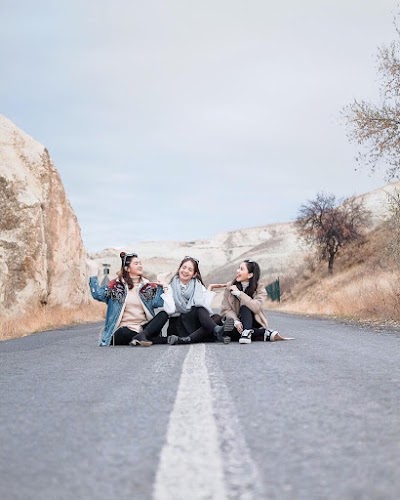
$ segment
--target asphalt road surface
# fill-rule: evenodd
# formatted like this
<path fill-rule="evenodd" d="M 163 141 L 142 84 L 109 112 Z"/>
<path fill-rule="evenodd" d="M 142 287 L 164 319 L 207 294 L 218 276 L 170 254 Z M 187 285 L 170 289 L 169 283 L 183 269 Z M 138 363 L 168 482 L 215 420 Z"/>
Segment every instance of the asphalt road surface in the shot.
<path fill-rule="evenodd" d="M 0 343 L 0 496 L 1 500 L 138 499 L 170 500 L 191 499 L 308 499 L 400 499 L 400 332 L 380 330 L 324 320 L 272 313 L 268 317 L 273 328 L 296 337 L 295 341 L 241 345 L 200 344 L 192 346 L 170 346 L 97 348 L 99 324 L 73 327 Z"/>

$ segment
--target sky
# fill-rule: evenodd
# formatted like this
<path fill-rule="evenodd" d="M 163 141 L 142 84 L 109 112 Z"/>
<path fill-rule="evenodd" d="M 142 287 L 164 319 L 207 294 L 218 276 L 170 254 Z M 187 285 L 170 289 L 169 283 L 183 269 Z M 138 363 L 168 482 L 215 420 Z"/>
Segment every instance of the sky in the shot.
<path fill-rule="evenodd" d="M 300 206 L 323 191 L 341 198 L 373 190 L 386 184 L 383 170 L 372 175 L 366 170 L 356 170 L 357 145 L 349 143 L 342 109 L 355 99 L 379 102 L 377 63 L 378 48 L 396 38 L 393 22 L 399 0 L 281 0 L 166 0 L 162 1 L 112 0 L 0 0 L 0 112 L 47 148 L 61 176 L 68 197 L 80 223 L 84 245 L 91 252 L 110 247 L 121 247 L 132 250 L 138 241 L 208 239 L 224 231 L 295 220 Z"/>

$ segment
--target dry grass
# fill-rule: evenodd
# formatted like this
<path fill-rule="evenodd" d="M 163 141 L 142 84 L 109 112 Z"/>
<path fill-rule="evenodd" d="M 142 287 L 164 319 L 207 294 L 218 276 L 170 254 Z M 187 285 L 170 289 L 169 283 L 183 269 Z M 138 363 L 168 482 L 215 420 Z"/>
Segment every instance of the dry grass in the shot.
<path fill-rule="evenodd" d="M 285 311 L 305 314 L 330 315 L 365 320 L 384 322 L 400 322 L 400 276 L 398 272 L 380 271 L 366 274 L 358 271 L 343 274 L 339 276 L 328 278 L 314 285 L 301 295 L 288 301 L 284 301 L 278 308 Z"/>
<path fill-rule="evenodd" d="M 384 226 L 369 234 L 369 239 L 364 245 L 348 249 L 336 262 L 333 275 L 328 275 L 326 263 L 309 263 L 294 275 L 282 280 L 282 301 L 280 305 L 274 304 L 269 305 L 273 309 L 303 314 L 328 315 L 365 321 L 370 321 L 382 323 L 400 324 L 400 270 L 393 262 L 387 252 L 387 243 L 390 239 L 390 235 Z"/>
<path fill-rule="evenodd" d="M 0 340 L 4 340 L 26 336 L 35 332 L 77 324 L 104 320 L 105 314 L 105 304 L 93 302 L 88 305 L 81 306 L 74 308 L 68 308 L 60 306 L 50 307 L 43 307 L 39 309 L 31 310 L 25 312 L 17 317 L 9 318 L 2 318 L 0 326 Z"/>

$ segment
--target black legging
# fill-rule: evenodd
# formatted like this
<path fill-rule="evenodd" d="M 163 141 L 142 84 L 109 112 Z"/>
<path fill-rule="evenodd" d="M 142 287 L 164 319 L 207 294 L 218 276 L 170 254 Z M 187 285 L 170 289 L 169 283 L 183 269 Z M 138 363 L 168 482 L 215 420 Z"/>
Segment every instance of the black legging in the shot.
<path fill-rule="evenodd" d="M 181 314 L 180 316 L 170 318 L 168 330 L 168 335 L 176 335 L 180 337 L 185 337 L 190 336 L 192 343 L 207 342 L 215 341 L 213 332 L 216 325 L 221 325 L 221 316 L 217 314 L 210 315 L 208 311 L 203 307 L 194 307 L 186 314 Z"/>
<path fill-rule="evenodd" d="M 253 312 L 246 306 L 241 306 L 239 312 L 239 318 L 243 326 L 243 329 L 247 329 L 247 330 L 251 329 L 255 332 L 252 335 L 252 340 L 264 340 L 265 329 L 255 320 L 255 316 Z M 234 340 L 239 340 L 240 336 L 239 332 L 235 329 L 230 336 Z"/>
<path fill-rule="evenodd" d="M 147 339 L 151 341 L 160 335 L 162 329 L 168 319 L 168 314 L 164 311 L 160 311 L 151 321 L 144 325 L 142 333 L 146 336 Z M 126 327 L 121 327 L 115 331 L 113 335 L 115 340 L 115 345 L 128 345 L 136 334 L 138 333 Z"/>

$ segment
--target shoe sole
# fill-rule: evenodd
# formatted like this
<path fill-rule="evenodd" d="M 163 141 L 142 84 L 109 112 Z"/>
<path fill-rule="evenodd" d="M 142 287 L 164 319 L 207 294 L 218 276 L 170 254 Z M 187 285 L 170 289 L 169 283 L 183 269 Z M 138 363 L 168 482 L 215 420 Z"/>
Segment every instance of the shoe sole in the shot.
<path fill-rule="evenodd" d="M 224 324 L 224 332 L 229 332 L 233 331 L 234 327 L 234 322 L 233 318 L 227 318 Z"/>
<path fill-rule="evenodd" d="M 224 333 L 227 333 L 233 331 L 234 327 L 234 320 L 231 318 L 227 318 L 225 322 L 224 323 Z M 223 344 L 229 344 L 231 341 L 231 337 L 227 335 L 222 335 L 222 339 L 221 339 Z"/>
<path fill-rule="evenodd" d="M 152 345 L 152 342 L 150 341 L 144 341 L 136 340 L 137 339 L 130 341 L 130 346 L 134 347 L 135 346 L 148 347 Z"/>
<path fill-rule="evenodd" d="M 239 342 L 241 344 L 249 344 L 251 343 L 251 339 L 241 339 L 240 337 Z"/>

